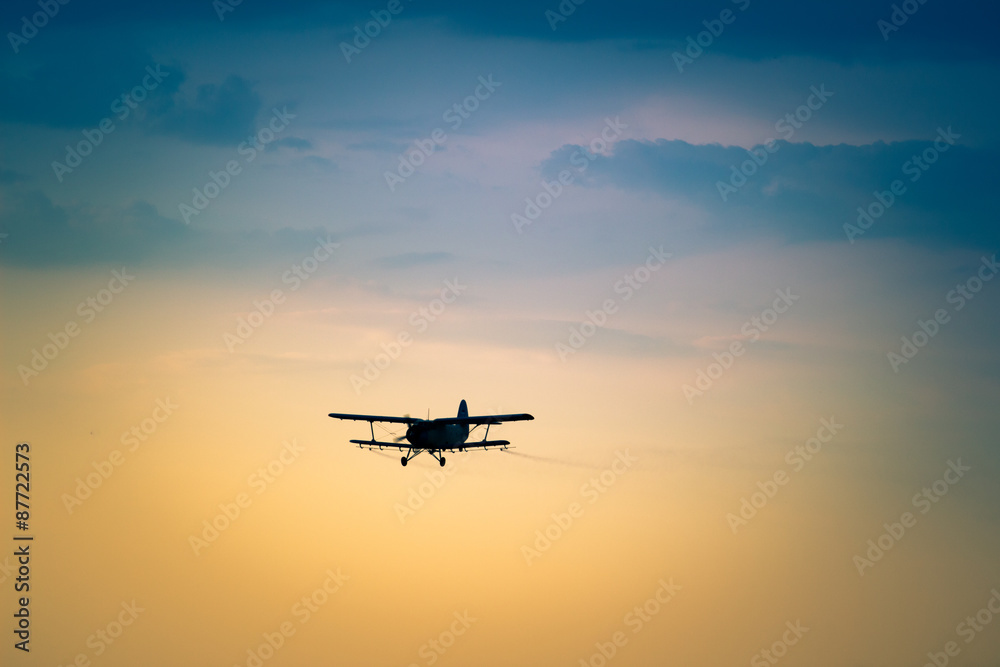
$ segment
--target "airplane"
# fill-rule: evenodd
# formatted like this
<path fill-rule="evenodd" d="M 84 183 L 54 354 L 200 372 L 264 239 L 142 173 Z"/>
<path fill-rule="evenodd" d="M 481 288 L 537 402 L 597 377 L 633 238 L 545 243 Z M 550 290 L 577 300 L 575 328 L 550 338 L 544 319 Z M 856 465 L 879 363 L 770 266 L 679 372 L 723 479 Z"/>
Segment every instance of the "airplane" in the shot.
<path fill-rule="evenodd" d="M 534 420 L 533 416 L 527 413 L 469 417 L 466 400 L 462 399 L 456 418 L 419 419 L 408 416 L 401 417 L 330 413 L 331 418 L 346 420 L 368 421 L 371 429 L 371 440 L 353 439 L 349 441 L 363 448 L 373 449 L 394 448 L 407 453 L 401 457 L 401 464 L 405 467 L 410 459 L 425 451 L 438 460 L 443 468 L 446 460 L 442 452 L 462 451 L 478 448 L 487 449 L 492 448 L 507 449 L 510 443 L 506 440 L 488 441 L 489 426 L 509 421 Z M 373 426 L 374 422 L 397 423 L 408 425 L 405 435 L 395 438 L 394 443 L 376 441 Z M 470 433 L 482 425 L 487 425 L 483 440 L 467 443 Z M 398 444 L 405 439 L 410 445 Z"/>

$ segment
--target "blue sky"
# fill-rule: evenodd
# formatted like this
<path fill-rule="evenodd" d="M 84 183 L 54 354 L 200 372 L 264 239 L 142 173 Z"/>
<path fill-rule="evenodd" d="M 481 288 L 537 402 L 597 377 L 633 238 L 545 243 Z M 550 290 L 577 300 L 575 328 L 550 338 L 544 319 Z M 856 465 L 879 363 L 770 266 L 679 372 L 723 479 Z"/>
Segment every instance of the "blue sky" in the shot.
<path fill-rule="evenodd" d="M 266 202 L 225 193 L 193 226 L 218 230 L 332 227 L 328 216 L 336 210 L 369 227 L 373 221 L 409 228 L 445 223 L 407 219 L 430 211 L 442 194 L 461 193 L 489 201 L 474 224 L 502 228 L 500 210 L 486 220 L 482 212 L 516 204 L 540 176 L 561 169 L 559 162 L 597 135 L 605 117 L 621 117 L 629 129 L 573 188 L 614 188 L 655 195 L 691 206 L 727 234 L 765 217 L 750 234 L 776 234 L 790 241 L 836 238 L 842 221 L 878 187 L 887 187 L 910 156 L 929 146 L 939 127 L 953 127 L 961 142 L 899 205 L 916 219 L 912 225 L 878 224 L 868 238 L 884 236 L 987 245 L 996 240 L 982 200 L 998 140 L 990 113 L 996 45 L 959 11 L 927 5 L 884 41 L 876 23 L 890 11 L 865 3 L 835 11 L 788 3 L 732 7 L 734 21 L 681 73 L 671 58 L 719 12 L 705 3 L 669 11 L 644 4 L 609 7 L 586 2 L 552 31 L 540 7 L 515 4 L 471 11 L 430 3 L 408 3 L 376 39 L 347 64 L 338 47 L 368 15 L 368 6 L 292 4 L 278 10 L 240 4 L 221 21 L 200 2 L 166 8 L 65 7 L 31 41 L 4 55 L 5 100 L 0 113 L 9 129 L 3 180 L 11 208 L 7 226 L 21 225 L 33 206 L 52 224 L 128 226 L 132 240 L 100 243 L 101 251 L 74 242 L 79 261 L 112 257 L 117 243 L 126 257 L 184 237 L 179 203 L 229 159 L 278 107 L 293 110 L 296 119 L 234 186 L 269 194 Z M 453 135 L 399 192 L 385 193 L 380 183 L 404 150 L 439 126 Z M 729 202 L 717 197 L 717 183 L 746 158 L 741 151 L 772 138 L 791 141 Z M 52 164 L 104 118 L 112 118 L 116 131 L 75 171 L 58 174 Z M 454 131 L 441 115 L 474 91 L 478 77 L 492 74 L 503 85 Z M 807 100 L 811 86 L 825 86 L 833 95 L 791 135 L 774 127 Z M 120 96 L 142 82 L 149 66 L 161 71 L 146 99 L 122 119 Z M 532 150 L 482 157 L 488 147 L 528 143 Z M 306 182 L 325 192 L 301 198 Z M 260 190 L 249 183 L 266 179 L 272 187 Z M 6 9 L 11 24 L 19 9 Z"/>

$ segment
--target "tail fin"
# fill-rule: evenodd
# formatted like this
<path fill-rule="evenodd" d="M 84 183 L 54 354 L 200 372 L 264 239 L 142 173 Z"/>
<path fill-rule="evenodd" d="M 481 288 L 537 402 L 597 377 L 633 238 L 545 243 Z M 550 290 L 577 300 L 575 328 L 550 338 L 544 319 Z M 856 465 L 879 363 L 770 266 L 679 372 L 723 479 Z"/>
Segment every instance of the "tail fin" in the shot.
<path fill-rule="evenodd" d="M 465 418 L 469 416 L 466 401 L 462 399 L 458 411 L 457 418 Z"/>

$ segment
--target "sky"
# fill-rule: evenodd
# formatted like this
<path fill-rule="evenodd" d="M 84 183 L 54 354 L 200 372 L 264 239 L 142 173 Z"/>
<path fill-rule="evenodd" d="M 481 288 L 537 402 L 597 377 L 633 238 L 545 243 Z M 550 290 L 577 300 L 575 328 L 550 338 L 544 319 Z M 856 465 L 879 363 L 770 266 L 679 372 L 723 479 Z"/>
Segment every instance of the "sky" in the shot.
<path fill-rule="evenodd" d="M 0 48 L 0 425 L 8 522 L 0 563 L 5 665 L 488 666 L 799 665 L 813 667 L 995 664 L 1000 657 L 1000 416 L 1000 271 L 995 179 L 1000 158 L 997 10 L 991 3 L 721 0 L 674 3 L 557 0 L 484 4 L 427 0 L 106 2 L 18 0 L 0 8 L 5 45 Z M 452 417 L 464 398 L 472 415 L 530 412 L 535 419 L 493 427 L 512 449 L 448 454 L 444 468 L 425 452 L 403 468 L 397 451 L 358 450 L 348 440 L 371 437 L 366 423 L 330 420 L 328 412 Z M 26 509 L 17 505 L 17 470 L 30 477 Z M 384 441 L 400 433 L 390 424 L 373 432 Z"/>

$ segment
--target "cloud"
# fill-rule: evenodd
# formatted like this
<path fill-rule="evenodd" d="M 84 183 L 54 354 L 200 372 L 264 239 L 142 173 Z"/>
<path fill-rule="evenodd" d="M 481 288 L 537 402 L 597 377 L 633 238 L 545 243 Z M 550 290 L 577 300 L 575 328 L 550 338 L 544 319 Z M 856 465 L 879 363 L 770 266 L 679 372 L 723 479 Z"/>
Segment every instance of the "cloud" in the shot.
<path fill-rule="evenodd" d="M 153 132 L 176 136 L 193 142 L 217 145 L 235 145 L 256 133 L 256 116 L 261 107 L 261 100 L 250 82 L 238 75 L 230 75 L 220 84 L 207 83 L 197 86 L 193 101 L 185 98 L 174 99 L 163 107 L 151 121 L 150 128 Z"/>
<path fill-rule="evenodd" d="M 141 86 L 147 74 L 146 67 L 156 65 L 154 58 L 144 50 L 124 42 L 107 45 L 94 43 L 85 37 L 66 35 L 56 50 L 30 50 L 18 55 L 4 54 L 0 71 L 0 85 L 6 90 L 0 105 L 0 120 L 5 121 L 61 128 L 80 128 L 96 126 L 103 117 L 116 117 L 111 105 L 137 86 Z M 185 79 L 183 72 L 175 66 L 160 65 L 165 74 L 140 107 L 149 110 L 169 99 Z"/>
<path fill-rule="evenodd" d="M 0 167 L 0 184 L 11 184 L 28 180 L 29 177 L 15 170 L 11 170 Z"/>
<path fill-rule="evenodd" d="M 328 173 L 334 173 L 339 171 L 339 164 L 328 158 L 316 155 L 309 155 L 302 158 L 302 162 L 307 165 L 320 171 Z"/>
<path fill-rule="evenodd" d="M 286 147 L 296 151 L 304 151 L 313 149 L 313 143 L 308 140 L 298 137 L 285 137 L 287 138 L 277 139 L 266 145 L 265 150 L 272 151 L 282 147 Z"/>
<path fill-rule="evenodd" d="M 133 262 L 146 259 L 158 249 L 177 244 L 193 233 L 183 225 L 158 215 L 154 207 L 144 202 L 137 202 L 116 211 L 98 211 L 83 206 L 65 207 L 55 204 L 42 192 L 31 190 L 5 194 L 4 203 L 6 209 L 2 229 L 8 236 L 0 261 L 7 264 L 36 266 L 99 263 Z"/>
<path fill-rule="evenodd" d="M 384 152 L 395 154 L 403 153 L 411 145 L 406 143 L 392 141 L 382 138 L 351 143 L 346 146 L 349 150 L 360 151 Z"/>
<path fill-rule="evenodd" d="M 656 191 L 668 199 L 691 202 L 707 214 L 707 231 L 732 236 L 779 235 L 790 241 L 847 239 L 843 225 L 858 220 L 858 206 L 868 208 L 896 180 L 906 188 L 865 233 L 865 238 L 902 238 L 922 242 L 936 242 L 991 247 L 1000 243 L 1000 233 L 990 199 L 999 151 L 971 148 L 957 144 L 938 152 L 933 141 L 881 142 L 859 146 L 845 144 L 824 146 L 776 141 L 770 153 L 762 146 L 753 147 L 758 156 L 766 155 L 766 162 L 758 166 L 745 148 L 715 144 L 697 145 L 679 140 L 652 141 L 625 140 L 617 143 L 611 155 L 595 155 L 582 172 L 573 166 L 585 153 L 583 147 L 569 145 L 556 150 L 542 165 L 543 176 L 551 180 L 568 168 L 578 183 L 588 187 L 612 186 L 627 190 Z M 749 175 L 741 186 L 741 169 Z M 934 159 L 933 165 L 923 161 L 925 155 Z"/>
<path fill-rule="evenodd" d="M 194 229 L 176 220 L 160 215 L 155 206 L 141 200 L 121 207 L 98 208 L 91 206 L 57 204 L 37 190 L 15 190 L 3 193 L 2 205 L 5 213 L 0 228 L 0 234 L 6 234 L 0 253 L 0 264 L 31 267 L 76 266 L 125 263 L 132 265 L 145 262 L 166 263 L 175 266 L 206 264 L 244 266 L 249 262 L 279 262 L 306 252 L 316 245 L 317 237 L 328 238 L 327 230 L 282 228 L 273 232 L 257 230 L 211 231 Z"/>
<path fill-rule="evenodd" d="M 452 253 L 444 252 L 407 252 L 399 254 L 380 258 L 375 261 L 378 265 L 385 268 L 400 269 L 405 269 L 425 265 L 446 263 L 455 259 L 455 257 Z"/>
<path fill-rule="evenodd" d="M 105 118 L 136 123 L 149 133 L 174 136 L 190 142 L 213 145 L 235 145 L 256 131 L 256 118 L 262 103 L 251 82 L 237 75 L 230 75 L 221 83 L 201 83 L 192 90 L 186 85 L 187 75 L 179 65 L 163 63 L 128 41 L 106 43 L 89 34 L 83 35 L 70 34 L 64 37 L 56 48 L 28 50 L 18 55 L 4 54 L 0 63 L 0 84 L 6 90 L 0 104 L 0 121 L 70 129 L 93 128 Z M 301 148 L 303 144 L 285 139 L 288 147 Z"/>

